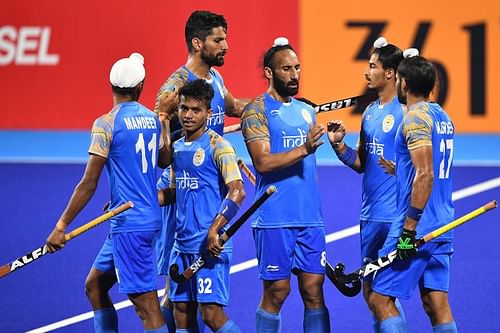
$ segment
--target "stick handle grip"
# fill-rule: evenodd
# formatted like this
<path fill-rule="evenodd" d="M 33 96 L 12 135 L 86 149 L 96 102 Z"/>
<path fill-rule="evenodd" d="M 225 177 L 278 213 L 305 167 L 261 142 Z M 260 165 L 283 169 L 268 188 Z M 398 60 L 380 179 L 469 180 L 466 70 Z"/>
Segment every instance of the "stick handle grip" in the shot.
<path fill-rule="evenodd" d="M 133 207 L 133 202 L 129 201 L 112 210 L 77 228 L 65 235 L 65 240 L 68 241 L 93 228 L 114 216 L 123 212 Z"/>
<path fill-rule="evenodd" d="M 434 239 L 456 227 L 469 221 L 484 213 L 497 207 L 497 201 L 493 200 L 469 213 L 457 219 L 452 222 L 441 227 L 425 235 L 421 238 L 422 242 L 421 241 L 419 245 L 426 243 Z"/>

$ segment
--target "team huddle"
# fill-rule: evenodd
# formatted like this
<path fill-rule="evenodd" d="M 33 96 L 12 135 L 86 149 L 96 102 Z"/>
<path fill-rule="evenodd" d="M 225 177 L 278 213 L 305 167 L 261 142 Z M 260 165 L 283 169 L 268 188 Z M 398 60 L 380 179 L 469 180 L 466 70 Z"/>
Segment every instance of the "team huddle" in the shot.
<path fill-rule="evenodd" d="M 227 49 L 227 23 L 222 15 L 206 11 L 194 11 L 186 22 L 185 36 L 188 53 L 186 64 L 178 68 L 158 90 L 154 113 L 138 102 L 146 75 L 143 56 L 137 52 L 114 63 L 109 74 L 115 107 L 94 122 L 86 169 L 67 206 L 47 240 L 47 249 L 52 253 L 64 247 L 66 228 L 93 196 L 103 169 L 107 171 L 111 191 L 109 210 L 131 200 L 134 207 L 112 218 L 110 231 L 87 276 L 85 290 L 94 312 L 95 332 L 118 332 L 118 317 L 108 293 L 117 282 L 121 293 L 127 294 L 143 324 L 145 332 L 204 332 L 206 325 L 213 333 L 242 332 L 223 310 L 229 303 L 229 283 L 233 245 L 230 239 L 222 245 L 219 239 L 237 215 L 246 196 L 235 150 L 224 137 L 225 116 L 240 118 L 241 132 L 256 172 L 255 197 L 261 197 L 271 185 L 278 189 L 251 217 L 260 280 L 263 284 L 261 301 L 256 311 L 255 332 L 281 332 L 281 308 L 290 292 L 291 273 L 296 275 L 304 309 L 303 332 L 330 332 L 330 317 L 323 294 L 326 260 L 325 227 L 321 209 L 315 153 L 326 133 L 333 152 L 342 163 L 363 175 L 360 221 L 362 263 L 367 263 L 396 249 L 399 260 L 376 274 L 363 280 L 363 296 L 373 315 L 373 332 L 408 332 L 404 312 L 398 300 L 410 298 L 417 286 L 435 333 L 457 332 L 448 300 L 452 232 L 448 232 L 417 249 L 416 240 L 423 235 L 452 221 L 454 216 L 452 200 L 453 123 L 444 110 L 428 99 L 436 84 L 436 68 L 413 48 L 404 51 L 382 38 L 376 40 L 364 75 L 368 85 L 379 97 L 364 110 L 357 147 L 349 147 L 344 141 L 346 130 L 343 121 L 333 119 L 324 125 L 317 122 L 315 108 L 305 101 L 294 97 L 299 91 L 301 66 L 297 53 L 285 37 L 276 38 L 264 56 L 262 68 L 269 85 L 264 93 L 252 99 L 232 97 L 216 67 L 223 66 Z M 174 266 L 184 271 L 201 256 L 207 260 L 188 281 L 174 280 L 168 270 Z M 157 274 L 166 275 L 165 296 L 160 303 L 157 296 Z M 157 180 L 156 167 L 165 168 Z"/>

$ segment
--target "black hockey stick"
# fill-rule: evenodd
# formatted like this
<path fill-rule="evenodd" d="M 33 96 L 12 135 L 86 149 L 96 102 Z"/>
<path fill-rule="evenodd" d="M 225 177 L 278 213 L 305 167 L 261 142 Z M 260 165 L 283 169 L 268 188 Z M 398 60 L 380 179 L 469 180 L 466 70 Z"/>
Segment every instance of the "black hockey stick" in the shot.
<path fill-rule="evenodd" d="M 358 105 L 367 105 L 378 98 L 378 94 L 374 93 L 369 93 L 369 94 L 350 97 L 348 98 L 332 101 L 325 103 L 317 104 L 307 99 L 308 98 L 300 97 L 296 98 L 296 99 L 306 103 L 314 107 L 316 113 L 332 111 Z"/>
<path fill-rule="evenodd" d="M 338 283 L 335 277 L 334 273 L 334 269 L 328 261 L 326 261 L 326 275 L 339 291 L 346 296 L 351 297 L 355 296 L 359 293 L 361 286 L 360 281 L 357 281 L 352 284 L 352 287 L 350 287 L 345 284 Z M 254 186 L 256 182 L 256 177 L 244 162 L 240 158 L 238 161 L 238 165 L 243 172 L 247 177 Z"/>
<path fill-rule="evenodd" d="M 341 262 L 334 268 L 334 276 L 337 282 L 343 284 L 350 284 L 372 274 L 381 269 L 390 265 L 397 257 L 397 249 L 388 254 L 379 258 L 356 270 L 348 274 L 344 274 L 344 266 Z M 475 218 L 484 213 L 497 207 L 497 202 L 494 200 L 475 210 L 431 232 L 418 239 L 415 244 L 417 248 L 443 234 Z"/>
<path fill-rule="evenodd" d="M 335 268 L 332 267 L 330 263 L 326 260 L 326 275 L 328 278 L 340 292 L 344 295 L 348 297 L 353 297 L 359 294 L 361 287 L 361 282 L 359 279 L 351 282 L 345 283 L 347 282 L 342 282 L 342 283 L 337 280 L 337 270 L 341 269 L 342 273 L 344 269 L 344 265 L 341 263 L 337 264 Z M 351 284 L 351 286 L 348 285 Z"/>
<path fill-rule="evenodd" d="M 234 234 L 259 207 L 274 193 L 276 192 L 276 187 L 272 185 L 267 188 L 267 189 L 241 216 L 237 219 L 235 223 L 230 226 L 223 234 L 219 236 L 219 241 L 221 246 L 228 241 L 228 239 L 234 235 Z M 195 260 L 182 274 L 179 274 L 179 268 L 177 264 L 172 264 L 169 269 L 169 273 L 173 281 L 177 283 L 182 283 L 186 281 L 192 277 L 198 271 L 203 267 L 207 260 L 207 255 L 202 255 Z"/>

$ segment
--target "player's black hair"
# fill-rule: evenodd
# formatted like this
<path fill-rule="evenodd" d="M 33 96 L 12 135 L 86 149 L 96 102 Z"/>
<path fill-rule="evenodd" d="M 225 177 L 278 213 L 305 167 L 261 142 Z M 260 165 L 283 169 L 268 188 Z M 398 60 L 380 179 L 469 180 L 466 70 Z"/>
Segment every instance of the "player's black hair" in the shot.
<path fill-rule="evenodd" d="M 187 83 L 179 89 L 179 96 L 184 96 L 184 98 L 191 98 L 198 101 L 202 101 L 207 107 L 207 109 L 211 109 L 211 102 L 214 95 L 214 91 L 211 85 L 206 82 L 205 80 L 201 79 L 196 79 L 198 80 L 191 81 Z"/>
<path fill-rule="evenodd" d="M 378 54 L 378 59 L 381 63 L 384 70 L 393 68 L 395 72 L 398 67 L 400 62 L 404 59 L 402 50 L 396 46 L 392 44 L 387 45 L 379 48 L 374 48 L 372 54 Z"/>
<path fill-rule="evenodd" d="M 398 65 L 398 72 L 400 79 L 405 79 L 409 92 L 417 96 L 428 98 L 435 85 L 436 77 L 436 70 L 434 64 L 433 64 L 425 58 L 421 56 L 417 56 L 405 59 Z"/>
<path fill-rule="evenodd" d="M 192 43 L 192 39 L 196 37 L 205 42 L 207 36 L 212 35 L 212 29 L 215 28 L 222 27 L 227 33 L 227 23 L 223 15 L 221 15 L 207 11 L 194 11 L 190 16 L 187 21 L 185 27 L 185 39 L 188 50 L 191 54 L 194 50 Z"/>
<path fill-rule="evenodd" d="M 141 92 L 139 88 L 139 83 L 136 87 L 128 88 L 119 88 L 121 87 L 110 85 L 112 86 L 112 90 L 114 94 L 122 96 L 131 96 L 134 101 L 138 101 Z"/>
<path fill-rule="evenodd" d="M 295 52 L 295 51 L 291 45 L 287 44 L 286 45 L 282 45 L 274 46 L 267 50 L 267 51 L 264 56 L 263 62 L 263 66 L 264 68 L 268 67 L 274 71 L 274 55 L 278 52 L 284 50 L 291 50 Z"/>

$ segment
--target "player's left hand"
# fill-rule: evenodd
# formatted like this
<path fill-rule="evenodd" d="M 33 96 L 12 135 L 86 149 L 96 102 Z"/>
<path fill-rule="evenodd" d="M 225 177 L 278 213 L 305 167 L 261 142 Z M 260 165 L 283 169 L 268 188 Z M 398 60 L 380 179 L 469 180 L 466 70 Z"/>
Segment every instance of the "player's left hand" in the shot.
<path fill-rule="evenodd" d="M 223 246 L 220 245 L 218 232 L 215 229 L 211 228 L 208 230 L 207 243 L 207 249 L 211 255 L 212 255 L 216 257 L 220 257 L 219 256 L 223 249 Z"/>
<path fill-rule="evenodd" d="M 416 254 L 418 250 L 415 244 L 416 240 L 416 231 L 403 228 L 403 230 L 398 240 L 397 247 L 397 257 L 400 259 L 405 259 L 412 256 Z"/>
<path fill-rule="evenodd" d="M 390 160 L 386 160 L 382 155 L 378 161 L 378 164 L 384 169 L 386 174 L 393 175 L 395 175 L 395 164 L 394 162 Z"/>

